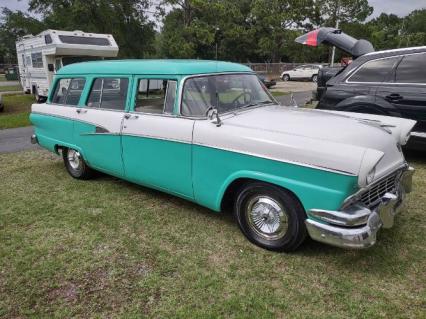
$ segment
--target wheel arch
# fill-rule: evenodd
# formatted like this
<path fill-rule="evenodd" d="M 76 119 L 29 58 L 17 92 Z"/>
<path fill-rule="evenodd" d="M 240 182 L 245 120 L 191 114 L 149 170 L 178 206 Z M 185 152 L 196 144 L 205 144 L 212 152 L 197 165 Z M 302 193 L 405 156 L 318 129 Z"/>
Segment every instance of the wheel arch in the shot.
<path fill-rule="evenodd" d="M 393 105 L 387 101 L 381 98 L 375 96 L 369 95 L 362 95 L 360 96 L 356 96 L 348 98 L 338 103 L 335 108 L 342 111 L 346 111 L 353 112 L 353 109 L 364 107 L 365 108 L 369 108 L 377 110 L 382 112 L 386 115 L 395 116 L 401 116 L 399 110 Z"/>
<path fill-rule="evenodd" d="M 215 205 L 215 209 L 219 211 L 228 211 L 232 206 L 235 196 L 242 187 L 250 183 L 261 182 L 284 189 L 297 199 L 301 204 L 303 208 L 304 206 L 302 201 L 295 191 L 292 188 L 290 184 L 285 182 L 283 178 L 276 176 L 271 175 L 258 172 L 246 171 L 233 173 L 224 183 L 221 188 Z"/>
<path fill-rule="evenodd" d="M 350 194 L 353 190 L 353 185 L 357 182 L 357 178 L 353 176 L 347 176 L 325 171 L 319 175 L 313 180 L 306 179 L 301 180 L 299 176 L 281 176 L 255 171 L 249 171 L 245 170 L 232 173 L 225 179 L 214 198 L 207 206 L 215 211 L 219 211 L 229 209 L 229 204 L 238 189 L 248 182 L 263 182 L 283 189 L 290 193 L 298 200 L 305 211 L 315 208 L 321 207 L 324 209 L 335 210 L 339 208 L 343 202 Z M 327 175 L 322 174 L 332 174 L 335 176 L 330 176 L 334 183 L 326 185 L 318 182 L 320 181 L 315 179 L 320 176 L 322 180 L 329 179 Z"/>

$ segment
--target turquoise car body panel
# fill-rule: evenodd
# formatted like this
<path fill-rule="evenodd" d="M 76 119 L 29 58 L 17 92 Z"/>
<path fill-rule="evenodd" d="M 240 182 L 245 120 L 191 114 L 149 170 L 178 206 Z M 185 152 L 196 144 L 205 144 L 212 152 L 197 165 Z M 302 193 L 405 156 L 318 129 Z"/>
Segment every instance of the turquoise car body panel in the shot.
<path fill-rule="evenodd" d="M 357 190 L 357 176 L 349 175 L 332 171 L 272 160 L 245 154 L 192 144 L 146 137 L 117 134 L 96 134 L 96 126 L 79 120 L 72 120 L 59 117 L 32 113 L 30 118 L 35 127 L 35 131 L 40 145 L 51 151 L 56 151 L 57 145 L 73 148 L 79 151 L 91 167 L 115 176 L 196 202 L 215 211 L 220 211 L 224 194 L 233 181 L 244 178 L 267 182 L 286 188 L 296 195 L 306 210 L 319 207 L 323 209 L 338 210 L 345 198 Z M 174 79 L 178 83 L 174 114 L 178 117 L 178 97 L 183 83 L 182 79 L 193 74 L 205 74 L 231 72 L 254 73 L 251 69 L 242 65 L 232 63 L 211 61 L 171 60 L 127 60 L 77 63 L 61 68 L 55 78 L 53 89 L 60 78 L 85 77 L 86 83 L 76 108 L 84 108 L 94 79 L 98 77 L 129 77 L 129 88 L 124 112 L 132 112 L 137 88 L 137 79 L 141 76 L 145 78 L 163 78 Z M 52 89 L 47 103 L 51 103 Z"/>
<path fill-rule="evenodd" d="M 146 186 L 150 186 L 187 199 L 194 200 L 192 181 L 192 145 L 178 142 L 157 139 L 123 135 L 122 139 L 123 147 L 123 159 L 125 167 L 125 178 L 133 182 Z"/>
<path fill-rule="evenodd" d="M 317 207 L 324 209 L 337 210 L 347 196 L 355 191 L 357 187 L 357 177 L 312 168 L 293 164 L 280 162 L 249 155 L 202 146 L 194 145 L 193 150 L 193 180 L 195 200 L 216 211 L 220 210 L 223 196 L 229 185 L 234 181 L 241 178 L 247 178 L 271 183 L 288 189 L 297 196 L 306 210 Z"/>

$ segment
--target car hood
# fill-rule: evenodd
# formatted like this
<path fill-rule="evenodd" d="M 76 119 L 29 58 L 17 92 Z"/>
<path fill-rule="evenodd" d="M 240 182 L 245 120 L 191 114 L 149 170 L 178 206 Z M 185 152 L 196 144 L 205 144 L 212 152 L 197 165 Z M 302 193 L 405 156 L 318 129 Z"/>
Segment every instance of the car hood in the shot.
<path fill-rule="evenodd" d="M 213 143 L 234 150 L 282 161 L 298 163 L 355 175 L 366 175 L 371 169 L 376 168 L 376 178 L 380 178 L 399 166 L 403 165 L 405 161 L 397 141 L 404 134 L 408 135 L 415 122 L 410 120 L 402 120 L 404 125 L 388 125 L 378 121 L 377 117 L 373 120 L 365 119 L 365 114 L 349 113 L 350 115 L 317 110 L 301 109 L 272 105 L 239 112 L 222 118 L 222 127 L 215 127 L 208 121 L 203 121 L 202 125 L 197 125 L 197 131 L 194 137 L 194 142 L 205 144 Z M 395 133 L 391 131 L 389 127 L 395 128 Z M 357 118 L 360 114 L 364 118 Z M 385 119 L 389 117 L 380 117 Z"/>
<path fill-rule="evenodd" d="M 311 31 L 295 39 L 295 42 L 310 46 L 317 46 L 322 43 L 334 46 L 350 54 L 355 58 L 360 56 L 374 51 L 374 47 L 369 41 L 361 39 L 362 40 L 358 40 L 352 37 L 338 29 L 325 27 Z"/>

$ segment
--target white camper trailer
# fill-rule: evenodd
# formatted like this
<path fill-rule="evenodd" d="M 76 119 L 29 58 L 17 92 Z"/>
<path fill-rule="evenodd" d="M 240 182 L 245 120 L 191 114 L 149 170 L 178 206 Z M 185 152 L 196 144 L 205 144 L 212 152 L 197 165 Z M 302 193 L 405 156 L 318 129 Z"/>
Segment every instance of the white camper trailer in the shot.
<path fill-rule="evenodd" d="M 50 85 L 54 75 L 61 67 L 71 63 L 101 59 L 108 57 L 116 57 L 118 53 L 118 47 L 112 35 L 108 34 L 85 33 L 81 31 L 72 31 L 46 30 L 35 36 L 29 35 L 20 38 L 16 43 L 20 79 L 24 92 L 33 94 L 37 100 L 42 101 L 46 99 Z"/>

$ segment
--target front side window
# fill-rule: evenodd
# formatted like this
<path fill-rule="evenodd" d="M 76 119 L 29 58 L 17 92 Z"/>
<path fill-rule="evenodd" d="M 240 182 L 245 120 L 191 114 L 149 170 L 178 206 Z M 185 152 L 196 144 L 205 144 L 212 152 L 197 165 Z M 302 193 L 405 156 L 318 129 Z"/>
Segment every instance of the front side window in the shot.
<path fill-rule="evenodd" d="M 190 78 L 185 81 L 182 100 L 181 111 L 182 115 L 194 117 L 205 117 L 209 109 L 216 108 L 219 113 L 224 113 L 238 109 L 265 104 L 276 103 L 272 97 L 261 83 L 257 76 L 253 74 L 228 74 L 224 75 L 205 76 Z"/>
<path fill-rule="evenodd" d="M 86 105 L 92 108 L 98 108 L 114 110 L 124 110 L 126 103 L 128 88 L 128 78 L 97 78 L 93 83 Z"/>
<path fill-rule="evenodd" d="M 35 68 L 43 68 L 42 52 L 38 53 L 32 53 L 31 55 L 32 67 Z"/>
<path fill-rule="evenodd" d="M 71 79 L 67 78 L 65 79 L 61 79 L 57 82 L 55 90 L 52 99 L 52 103 L 57 104 L 63 104 L 75 106 L 78 105 L 85 83 L 85 78 L 75 78 Z"/>
<path fill-rule="evenodd" d="M 157 114 L 161 114 L 165 113 L 172 114 L 175 101 L 176 93 L 176 81 L 164 79 L 140 79 L 138 82 L 138 91 L 136 99 L 134 111 L 139 112 Z"/>
<path fill-rule="evenodd" d="M 426 52 L 421 54 L 417 54 L 409 55 L 405 56 L 399 65 L 396 71 L 395 82 L 398 83 L 415 83 L 426 84 Z"/>
<path fill-rule="evenodd" d="M 353 75 L 349 77 L 348 82 L 382 82 L 386 80 L 392 71 L 394 66 L 398 62 L 399 58 L 394 56 L 393 58 L 389 58 L 377 60 L 370 61 L 362 65 Z"/>

